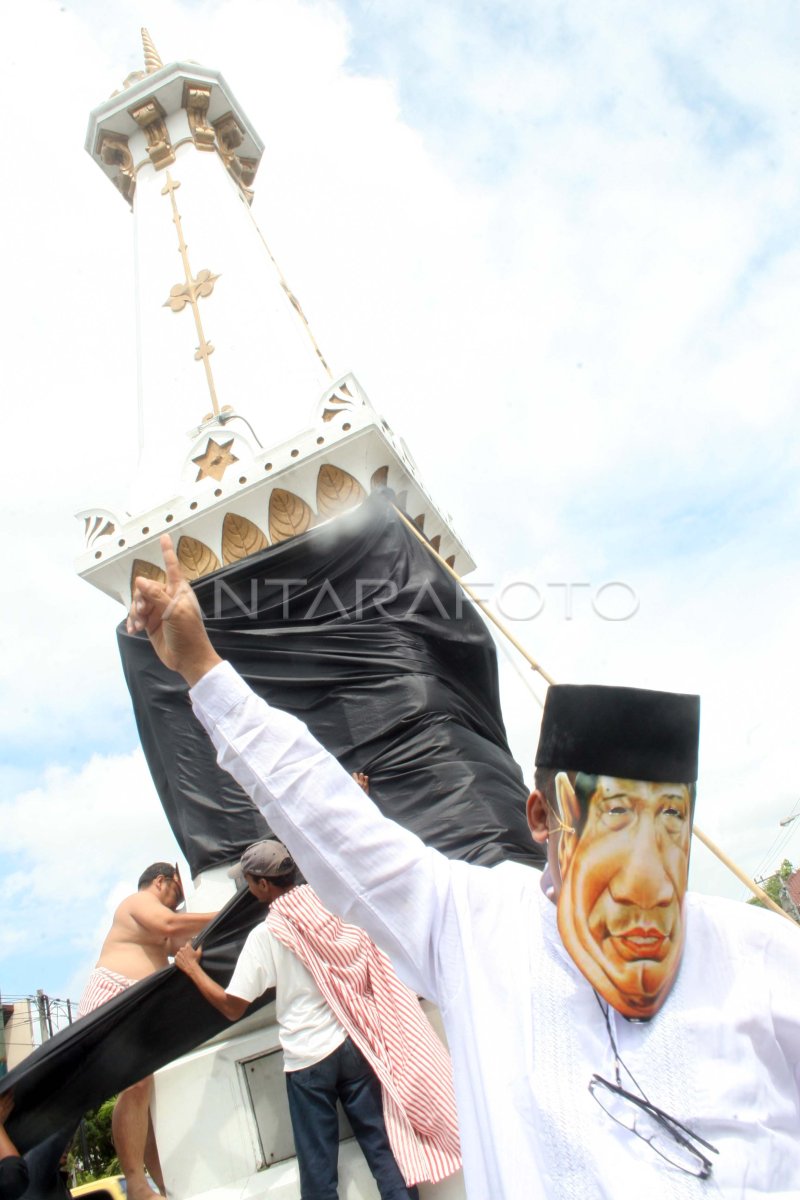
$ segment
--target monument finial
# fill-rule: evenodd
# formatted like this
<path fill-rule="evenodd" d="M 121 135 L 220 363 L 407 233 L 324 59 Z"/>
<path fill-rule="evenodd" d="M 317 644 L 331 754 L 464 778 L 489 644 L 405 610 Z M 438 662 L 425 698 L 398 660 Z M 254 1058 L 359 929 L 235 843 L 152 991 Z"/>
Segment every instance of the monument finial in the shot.
<path fill-rule="evenodd" d="M 164 65 L 146 28 L 142 27 L 141 32 L 144 53 L 145 69 L 147 74 L 152 74 Z"/>

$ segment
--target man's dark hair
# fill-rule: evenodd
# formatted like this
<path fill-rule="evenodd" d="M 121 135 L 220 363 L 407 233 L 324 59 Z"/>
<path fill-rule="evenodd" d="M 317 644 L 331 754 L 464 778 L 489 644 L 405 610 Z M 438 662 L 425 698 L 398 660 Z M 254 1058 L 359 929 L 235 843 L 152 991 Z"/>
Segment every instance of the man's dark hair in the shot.
<path fill-rule="evenodd" d="M 160 876 L 163 876 L 170 880 L 175 878 L 176 874 L 176 869 L 174 864 L 162 861 L 154 863 L 147 867 L 142 873 L 138 881 L 138 890 L 142 890 L 147 887 L 156 879 Z"/>
<path fill-rule="evenodd" d="M 256 874 L 252 872 L 248 872 L 254 880 L 267 879 L 272 883 L 281 888 L 287 888 L 292 886 L 297 883 L 298 877 L 298 872 L 297 868 L 293 866 L 289 872 L 279 876 L 268 876 Z"/>

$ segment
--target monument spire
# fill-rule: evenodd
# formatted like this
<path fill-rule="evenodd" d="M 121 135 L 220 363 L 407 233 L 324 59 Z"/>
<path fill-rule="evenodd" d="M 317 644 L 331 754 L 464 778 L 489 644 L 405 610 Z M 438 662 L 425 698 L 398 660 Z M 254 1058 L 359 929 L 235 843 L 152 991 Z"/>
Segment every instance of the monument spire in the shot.
<path fill-rule="evenodd" d="M 146 29 L 142 29 L 145 68 L 130 75 L 124 89 L 92 111 L 85 147 L 132 208 L 136 265 L 136 321 L 130 330 L 138 349 L 139 464 L 123 515 L 100 505 L 82 513 L 87 544 L 79 566 L 80 573 L 127 605 L 132 575 L 159 572 L 158 535 L 171 531 L 186 575 L 197 578 L 313 526 L 360 502 L 372 486 L 389 485 L 418 525 L 463 571 L 469 568 L 469 558 L 424 490 L 403 444 L 380 418 L 351 374 L 335 377 L 314 338 L 306 314 L 274 258 L 252 212 L 252 187 L 263 149 L 262 141 L 221 73 L 186 61 L 163 63 Z"/>
<path fill-rule="evenodd" d="M 146 74 L 150 75 L 164 66 L 147 29 L 142 26 L 141 32 L 144 54 L 145 68 Z"/>

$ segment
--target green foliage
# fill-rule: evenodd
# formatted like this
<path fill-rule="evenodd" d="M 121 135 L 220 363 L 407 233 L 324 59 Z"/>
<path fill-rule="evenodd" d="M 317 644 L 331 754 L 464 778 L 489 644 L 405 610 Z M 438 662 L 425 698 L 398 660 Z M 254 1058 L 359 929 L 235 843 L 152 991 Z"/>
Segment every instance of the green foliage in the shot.
<path fill-rule="evenodd" d="M 786 882 L 796 869 L 788 859 L 784 859 L 777 871 L 761 884 L 762 890 L 777 904 L 793 918 L 797 919 L 795 910 L 788 895 L 786 887 Z M 753 897 L 746 902 L 762 908 L 768 907 L 758 898 Z"/>
<path fill-rule="evenodd" d="M 112 1140 L 111 1123 L 116 1096 L 84 1115 L 82 1132 L 80 1127 L 69 1150 L 67 1162 L 71 1175 L 77 1185 L 120 1173 L 120 1166 Z"/>

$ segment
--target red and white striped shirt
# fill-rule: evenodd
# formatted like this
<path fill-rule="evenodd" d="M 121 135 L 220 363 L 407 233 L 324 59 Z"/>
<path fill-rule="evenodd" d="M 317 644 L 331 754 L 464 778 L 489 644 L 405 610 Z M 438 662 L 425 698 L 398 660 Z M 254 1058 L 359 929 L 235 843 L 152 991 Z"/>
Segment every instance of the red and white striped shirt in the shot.
<path fill-rule="evenodd" d="M 266 924 L 274 936 L 304 963 L 330 1008 L 372 1067 L 382 1086 L 384 1116 L 392 1151 L 407 1184 L 435 1182 L 457 1171 L 461 1164 L 457 1119 L 449 1054 L 420 1008 L 417 996 L 399 980 L 389 961 L 362 929 L 346 924 L 326 910 L 310 886 L 300 886 L 284 894 L 271 905 Z"/>

